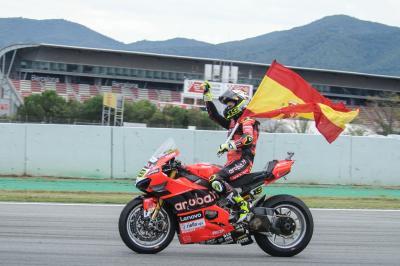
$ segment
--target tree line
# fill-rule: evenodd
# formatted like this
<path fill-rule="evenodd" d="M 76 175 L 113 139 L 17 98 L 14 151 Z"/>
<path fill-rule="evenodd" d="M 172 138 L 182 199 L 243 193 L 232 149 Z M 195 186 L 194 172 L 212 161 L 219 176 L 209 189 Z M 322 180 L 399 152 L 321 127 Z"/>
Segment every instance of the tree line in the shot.
<path fill-rule="evenodd" d="M 82 103 L 72 99 L 67 101 L 62 97 L 57 95 L 55 91 L 46 91 L 41 94 L 35 94 L 25 98 L 24 103 L 19 108 L 16 116 L 10 119 L 19 122 L 60 123 L 83 124 L 101 124 L 103 97 L 100 95 L 93 97 Z M 195 126 L 199 129 L 220 129 L 220 127 L 209 118 L 207 113 L 197 109 L 185 109 L 175 106 L 167 106 L 162 109 L 158 109 L 156 105 L 146 100 L 132 102 L 126 102 L 124 108 L 124 122 L 144 123 L 151 127 L 167 127 L 186 128 L 189 126 Z M 384 135 L 400 133 L 400 99 L 398 94 L 386 94 L 378 100 L 370 98 L 365 107 L 361 107 L 361 113 L 354 123 L 364 125 L 371 129 L 376 133 Z M 263 129 L 268 132 L 280 132 L 277 127 L 281 124 L 275 120 L 272 127 Z M 359 132 L 354 135 L 363 135 L 365 132 Z M 294 130 L 298 133 L 303 131 L 300 127 L 300 131 Z"/>
<path fill-rule="evenodd" d="M 56 94 L 56 92 L 48 90 L 40 94 L 36 94 L 26 97 L 23 104 L 18 109 L 16 117 L 12 119 L 16 121 L 27 122 L 58 123 L 73 123 L 100 124 L 102 118 L 103 96 L 99 95 L 93 97 L 82 103 L 72 99 L 67 101 L 62 97 Z M 197 109 L 185 109 L 175 106 L 167 106 L 162 109 L 158 109 L 156 105 L 146 100 L 141 100 L 134 102 L 125 102 L 124 109 L 124 122 L 143 123 L 150 127 L 171 127 L 186 128 L 189 126 L 195 126 L 199 129 L 219 129 L 219 126 L 210 119 L 207 113 Z"/>

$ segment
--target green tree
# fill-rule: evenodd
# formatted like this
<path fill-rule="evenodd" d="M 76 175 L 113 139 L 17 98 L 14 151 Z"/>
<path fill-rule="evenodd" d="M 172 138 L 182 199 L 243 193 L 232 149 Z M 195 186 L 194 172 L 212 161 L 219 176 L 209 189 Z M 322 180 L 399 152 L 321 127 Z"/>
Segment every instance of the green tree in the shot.
<path fill-rule="evenodd" d="M 32 121 L 36 121 L 51 122 L 57 120 L 61 120 L 65 119 L 68 115 L 67 109 L 68 109 L 65 99 L 57 95 L 55 91 L 48 90 L 41 94 L 37 94 L 26 97 L 24 101 L 24 105 L 20 106 L 18 110 L 18 114 L 23 120 Z"/>
<path fill-rule="evenodd" d="M 195 126 L 199 129 L 221 129 L 221 127 L 211 119 L 209 118 L 208 113 L 197 109 L 189 109 L 188 111 L 187 109 L 188 125 L 191 126 Z"/>
<path fill-rule="evenodd" d="M 154 104 L 149 101 L 145 100 L 129 103 L 125 103 L 124 114 L 124 121 L 129 122 L 143 123 L 147 123 L 153 116 L 156 112 L 157 108 Z"/>
<path fill-rule="evenodd" d="M 25 99 L 25 104 L 19 108 L 18 113 L 20 119 L 29 121 L 61 122 L 71 123 L 75 121 L 88 122 L 101 122 L 103 102 L 103 97 L 100 95 L 93 97 L 82 103 L 75 100 L 66 101 L 61 97 L 57 95 L 54 91 L 46 91 L 45 93 L 30 96 Z M 220 128 L 214 121 L 209 118 L 207 113 L 197 109 L 191 109 L 187 110 L 176 106 L 167 106 L 161 110 L 157 109 L 156 105 L 146 100 L 130 103 L 125 103 L 124 118 L 124 122 L 130 122 L 145 123 L 152 127 L 181 127 L 186 128 L 189 126 L 195 126 L 200 129 L 218 129 Z"/>
<path fill-rule="evenodd" d="M 77 100 L 72 99 L 66 102 L 66 116 L 70 123 L 71 123 L 75 120 L 77 120 L 80 116 L 81 111 L 83 104 L 77 101 Z"/>
<path fill-rule="evenodd" d="M 23 120 L 28 121 L 42 121 L 45 116 L 45 112 L 41 105 L 41 95 L 37 94 L 26 97 L 24 100 L 24 104 L 19 107 L 17 111 L 18 116 Z"/>
<path fill-rule="evenodd" d="M 97 95 L 85 101 L 82 105 L 80 109 L 79 119 L 87 121 L 96 122 L 100 122 L 102 118 L 103 99 L 103 95 Z"/>
<path fill-rule="evenodd" d="M 161 111 L 157 110 L 156 111 L 151 118 L 147 121 L 148 126 L 153 127 L 165 127 L 167 123 L 166 121 L 167 119 L 163 113 Z"/>
<path fill-rule="evenodd" d="M 182 108 L 175 106 L 168 106 L 163 109 L 163 113 L 165 117 L 165 121 L 169 127 L 182 127 L 186 128 L 189 124 L 188 111 Z"/>

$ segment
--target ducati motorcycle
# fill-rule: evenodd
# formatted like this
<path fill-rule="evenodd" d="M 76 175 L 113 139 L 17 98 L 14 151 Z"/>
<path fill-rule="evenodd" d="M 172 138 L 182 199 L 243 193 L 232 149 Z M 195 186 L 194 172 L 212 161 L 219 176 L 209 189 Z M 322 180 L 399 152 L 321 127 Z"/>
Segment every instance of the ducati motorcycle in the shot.
<path fill-rule="evenodd" d="M 228 244 L 236 244 L 247 245 L 256 242 L 262 250 L 273 256 L 289 257 L 300 253 L 310 242 L 313 232 L 313 219 L 310 210 L 300 199 L 289 195 L 277 195 L 267 198 L 263 193 L 263 186 L 268 185 L 285 176 L 289 173 L 294 162 L 292 159 L 293 153 L 288 153 L 288 157 L 284 160 L 274 160 L 269 162 L 263 171 L 247 174 L 230 183 L 250 204 L 251 211 L 246 220 L 238 225 L 232 222 L 239 211 L 238 207 L 232 206 L 230 202 L 213 191 L 209 184 L 208 178 L 219 171 L 222 167 L 212 164 L 200 163 L 185 165 L 175 158 L 180 154 L 173 140 L 169 139 L 159 148 L 140 172 L 136 179 L 136 187 L 144 193 L 130 201 L 121 212 L 119 220 L 119 232 L 123 241 L 129 248 L 138 253 L 154 254 L 161 251 L 167 247 L 173 239 L 176 232 L 181 244 L 207 244 L 211 245 Z"/>

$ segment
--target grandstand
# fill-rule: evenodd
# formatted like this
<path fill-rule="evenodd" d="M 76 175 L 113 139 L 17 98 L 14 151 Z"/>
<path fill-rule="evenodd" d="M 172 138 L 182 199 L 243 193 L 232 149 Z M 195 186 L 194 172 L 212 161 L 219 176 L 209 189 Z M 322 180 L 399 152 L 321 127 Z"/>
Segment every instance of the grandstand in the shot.
<path fill-rule="evenodd" d="M 24 98 L 33 94 L 43 93 L 46 90 L 51 90 L 56 91 L 59 96 L 61 96 L 67 100 L 72 99 L 82 102 L 101 93 L 108 92 L 123 94 L 126 101 L 131 101 L 144 99 L 156 102 L 174 102 L 181 103 L 181 92 L 168 90 L 139 88 L 136 86 L 123 86 L 119 85 L 103 86 L 84 84 L 67 83 L 50 81 L 25 80 L 11 79 L 12 84 L 18 93 Z"/>
<path fill-rule="evenodd" d="M 161 106 L 168 104 L 177 104 L 187 108 L 191 106 L 199 106 L 203 104 L 199 97 L 194 97 L 184 91 L 184 81 L 209 79 L 220 82 L 231 82 L 253 85 L 256 90 L 269 65 L 256 63 L 218 59 L 187 57 L 137 52 L 112 50 L 44 44 L 18 44 L 3 48 L 0 52 L 0 100 L 9 102 L 8 114 L 14 113 L 18 105 L 23 102 L 23 98 L 33 94 L 41 93 L 46 90 L 53 90 L 66 99 L 74 99 L 80 101 L 84 101 L 96 95 L 106 92 L 111 92 L 123 94 L 126 101 L 134 101 L 142 99 L 147 99 Z M 400 77 L 375 75 L 316 69 L 290 67 L 301 75 L 324 95 L 335 101 L 342 101 L 351 106 L 362 106 L 372 97 L 379 99 L 386 92 L 400 93 Z M 235 77 L 229 76 L 224 76 L 222 70 L 226 68 L 235 69 Z M 206 69 L 210 67 L 214 69 L 221 69 L 221 74 L 213 72 L 211 77 L 207 77 Z"/>

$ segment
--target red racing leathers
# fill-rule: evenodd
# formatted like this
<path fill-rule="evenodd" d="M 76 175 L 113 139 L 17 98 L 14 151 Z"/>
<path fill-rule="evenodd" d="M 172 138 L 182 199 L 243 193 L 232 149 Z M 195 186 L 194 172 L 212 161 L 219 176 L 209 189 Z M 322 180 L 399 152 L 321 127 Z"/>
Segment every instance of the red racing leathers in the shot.
<path fill-rule="evenodd" d="M 222 179 L 228 183 L 239 178 L 245 174 L 250 173 L 253 164 L 259 132 L 258 126 L 259 122 L 251 118 L 245 118 L 240 122 L 239 126 L 233 136 L 232 140 L 235 142 L 236 150 L 229 150 L 227 156 L 227 162 L 221 170 L 217 173 L 217 177 Z M 228 137 L 235 126 L 237 121 L 233 119 L 229 120 L 225 119 L 222 115 L 220 115 L 213 102 L 209 101 L 206 101 L 206 105 L 209 116 L 220 125 L 228 130 Z M 226 192 L 229 193 L 232 189 L 231 185 L 226 185 Z"/>

